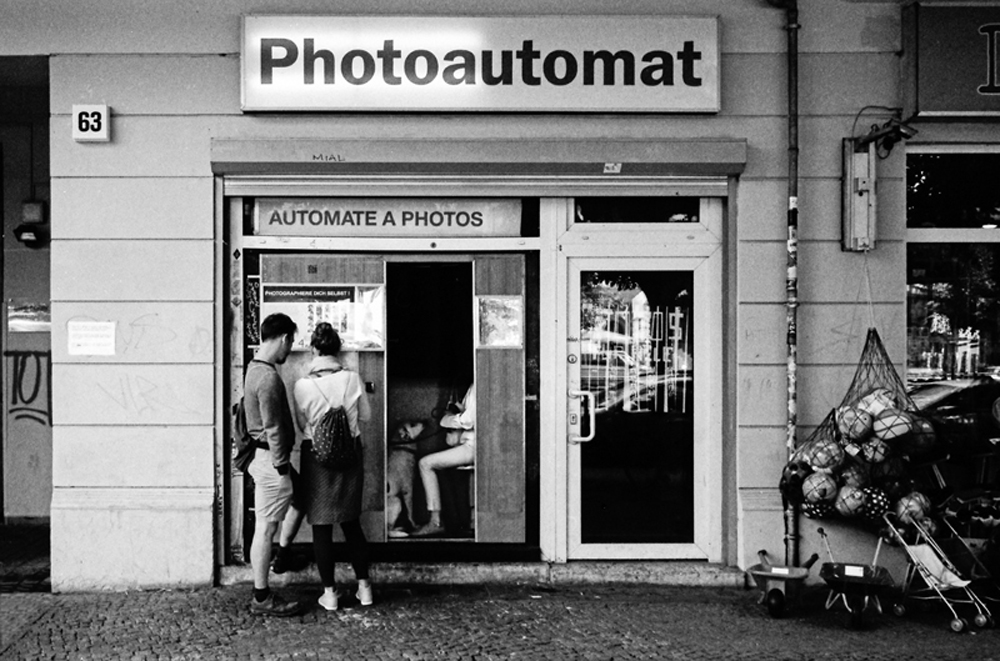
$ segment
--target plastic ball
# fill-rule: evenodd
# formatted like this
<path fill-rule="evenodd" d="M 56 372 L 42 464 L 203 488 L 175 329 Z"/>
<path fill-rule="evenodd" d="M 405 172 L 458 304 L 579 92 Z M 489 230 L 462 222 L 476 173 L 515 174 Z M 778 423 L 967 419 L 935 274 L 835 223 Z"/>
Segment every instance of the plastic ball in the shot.
<path fill-rule="evenodd" d="M 840 480 L 841 484 L 856 487 L 864 487 L 868 485 L 870 481 L 869 473 L 867 467 L 852 462 L 840 471 Z"/>
<path fill-rule="evenodd" d="M 811 474 L 804 479 L 802 489 L 803 495 L 808 503 L 828 502 L 833 500 L 837 496 L 838 490 L 837 484 L 833 476 L 828 473 L 818 472 Z"/>
<path fill-rule="evenodd" d="M 908 412 L 896 409 L 888 408 L 876 415 L 873 424 L 873 432 L 876 438 L 886 441 L 891 441 L 899 438 L 911 432 L 914 426 L 914 420 L 912 415 Z"/>
<path fill-rule="evenodd" d="M 836 412 L 835 417 L 838 430 L 843 437 L 852 440 L 858 440 L 867 437 L 872 431 L 873 418 L 871 414 L 864 410 L 853 406 L 841 406 Z"/>
<path fill-rule="evenodd" d="M 900 522 L 905 525 L 910 524 L 925 518 L 930 506 L 927 497 L 918 492 L 911 492 L 898 500 L 895 507 L 896 514 Z"/>
<path fill-rule="evenodd" d="M 812 473 L 812 469 L 805 463 L 800 461 L 791 461 L 784 467 L 779 483 L 779 489 L 783 496 L 793 502 L 801 502 L 803 495 L 802 488 L 803 482 L 808 475 Z"/>
<path fill-rule="evenodd" d="M 802 511 L 805 516 L 809 518 L 828 518 L 833 516 L 836 512 L 834 506 L 828 502 L 805 502 L 802 507 Z"/>
<path fill-rule="evenodd" d="M 874 438 L 864 443 L 861 447 L 861 452 L 863 459 L 871 464 L 881 463 L 886 460 L 891 451 L 889 445 L 884 441 L 877 438 Z"/>
<path fill-rule="evenodd" d="M 896 456 L 890 456 L 884 461 L 873 464 L 869 468 L 869 474 L 873 484 L 878 485 L 884 482 L 892 480 L 896 480 L 905 476 L 907 472 L 906 465 L 900 457 Z"/>
<path fill-rule="evenodd" d="M 861 489 L 849 486 L 844 486 L 838 491 L 834 505 L 838 513 L 845 517 L 854 517 L 860 515 L 863 510 L 865 502 L 865 494 Z"/>
<path fill-rule="evenodd" d="M 888 512 L 891 506 L 890 500 L 886 493 L 880 489 L 869 487 L 863 488 L 864 497 L 863 516 L 867 519 L 873 521 L 881 520 L 884 514 Z"/>
<path fill-rule="evenodd" d="M 931 537 L 936 537 L 939 531 L 937 522 L 932 518 L 926 517 L 916 521 L 916 525 L 923 529 L 926 534 Z"/>
<path fill-rule="evenodd" d="M 842 447 L 831 439 L 821 439 L 814 443 L 807 453 L 806 458 L 807 463 L 815 470 L 829 472 L 835 470 L 842 462 L 844 458 L 844 451 Z"/>
<path fill-rule="evenodd" d="M 856 405 L 858 408 L 867 412 L 873 416 L 876 416 L 886 409 L 897 407 L 896 398 L 888 389 L 882 388 L 875 388 L 859 400 Z"/>
<path fill-rule="evenodd" d="M 921 416 L 912 415 L 913 425 L 910 435 L 899 440 L 899 448 L 901 452 L 913 455 L 917 455 L 927 451 L 933 448 L 936 442 L 936 433 L 931 421 Z"/>

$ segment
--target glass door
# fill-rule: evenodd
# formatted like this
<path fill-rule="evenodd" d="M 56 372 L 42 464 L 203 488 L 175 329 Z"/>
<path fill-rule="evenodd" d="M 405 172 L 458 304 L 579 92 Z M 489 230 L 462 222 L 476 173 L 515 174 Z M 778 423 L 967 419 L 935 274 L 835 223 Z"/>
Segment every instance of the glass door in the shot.
<path fill-rule="evenodd" d="M 579 558 L 713 558 L 719 545 L 718 440 L 718 350 L 720 325 L 711 323 L 720 308 L 712 258 L 608 258 L 580 257 L 568 259 L 569 316 L 567 358 L 569 506 L 569 556 Z"/>

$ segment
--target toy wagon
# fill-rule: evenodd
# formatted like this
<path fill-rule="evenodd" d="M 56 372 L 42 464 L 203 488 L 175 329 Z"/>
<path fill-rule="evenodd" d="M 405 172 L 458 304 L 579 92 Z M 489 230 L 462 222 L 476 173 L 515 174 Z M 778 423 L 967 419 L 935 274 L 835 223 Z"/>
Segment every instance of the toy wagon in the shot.
<path fill-rule="evenodd" d="M 785 614 L 787 606 L 798 601 L 804 581 L 808 576 L 809 570 L 818 558 L 818 554 L 813 554 L 802 567 L 795 567 L 771 565 L 768 560 L 766 550 L 761 550 L 757 552 L 761 563 L 751 566 L 747 572 L 753 577 L 761 593 L 759 604 L 766 604 L 769 614 L 775 618 L 781 617 Z"/>

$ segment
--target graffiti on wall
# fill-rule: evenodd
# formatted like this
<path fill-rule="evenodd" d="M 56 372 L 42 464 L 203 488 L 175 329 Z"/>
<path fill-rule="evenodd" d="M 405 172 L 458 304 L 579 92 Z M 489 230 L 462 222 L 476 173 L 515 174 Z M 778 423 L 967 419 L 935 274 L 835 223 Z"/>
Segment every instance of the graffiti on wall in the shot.
<path fill-rule="evenodd" d="M 16 350 L 4 352 L 4 356 L 10 360 L 10 397 L 8 401 L 8 415 L 15 420 L 23 419 L 36 422 L 44 426 L 51 426 L 51 351 Z"/>

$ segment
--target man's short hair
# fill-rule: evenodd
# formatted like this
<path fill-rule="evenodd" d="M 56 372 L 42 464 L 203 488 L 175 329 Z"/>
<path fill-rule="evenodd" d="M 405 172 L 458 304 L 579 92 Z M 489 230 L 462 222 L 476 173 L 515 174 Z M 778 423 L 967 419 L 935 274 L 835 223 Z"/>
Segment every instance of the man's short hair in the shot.
<path fill-rule="evenodd" d="M 262 322 L 260 332 L 261 342 L 265 342 L 271 339 L 286 335 L 294 336 L 297 331 L 297 326 L 293 320 L 287 315 L 283 313 L 274 313 L 267 316 Z"/>

